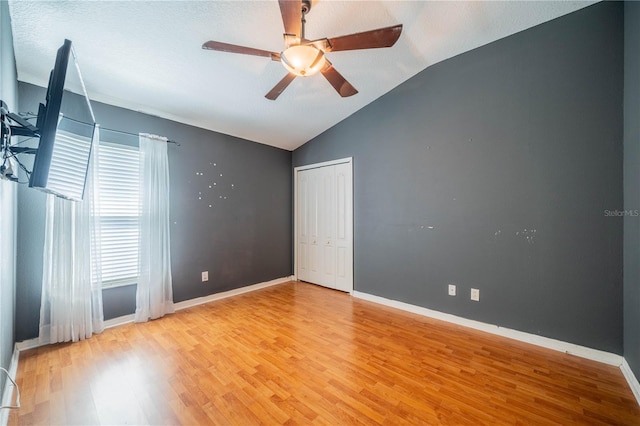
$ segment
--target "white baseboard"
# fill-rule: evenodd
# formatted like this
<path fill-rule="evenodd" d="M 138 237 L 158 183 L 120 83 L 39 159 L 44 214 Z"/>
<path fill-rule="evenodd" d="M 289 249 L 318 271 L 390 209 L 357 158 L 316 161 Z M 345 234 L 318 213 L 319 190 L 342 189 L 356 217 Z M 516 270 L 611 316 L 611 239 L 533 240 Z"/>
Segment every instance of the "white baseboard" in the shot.
<path fill-rule="evenodd" d="M 625 358 L 619 355 L 574 344 L 549 338 L 468 319 L 418 306 L 369 294 L 364 292 L 354 291 L 352 296 L 365 300 L 443 321 L 505 337 L 592 360 L 614 366 L 618 366 L 631 389 L 636 400 L 640 406 L 640 383 L 634 374 Z"/>
<path fill-rule="evenodd" d="M 626 360 L 624 358 L 620 368 L 632 391 L 639 405 L 640 405 L 640 384 L 638 380 L 634 374 Z"/>
<path fill-rule="evenodd" d="M 188 300 L 173 304 L 176 311 L 199 305 L 213 301 L 222 299 L 249 292 L 276 285 L 288 282 L 294 280 L 293 276 L 289 276 L 265 282 L 259 283 L 236 289 L 214 294 L 207 296 Z M 104 328 L 106 329 L 134 322 L 134 313 L 104 321 Z M 48 344 L 48 342 L 44 342 L 38 338 L 35 338 L 16 343 L 17 350 L 22 351 L 32 349 Z"/>
<path fill-rule="evenodd" d="M 253 291 L 272 286 L 281 284 L 295 280 L 294 276 L 289 276 L 287 277 L 280 278 L 265 282 L 255 284 L 227 291 L 185 301 L 173 304 L 176 311 L 222 299 Z"/>
<path fill-rule="evenodd" d="M 293 276 L 289 276 L 247 286 L 219 293 L 175 303 L 173 308 L 177 311 L 191 307 L 226 298 L 241 294 L 276 285 L 294 280 Z M 105 329 L 129 323 L 134 322 L 134 314 L 123 316 L 105 321 L 104 325 Z"/>
<path fill-rule="evenodd" d="M 5 406 L 11 405 L 12 401 L 13 389 L 13 383 L 7 378 L 4 386 L 0 405 Z M 16 379 L 20 352 L 16 345 L 14 345 L 14 349 L 11 360 L 8 370 L 9 376 L 14 380 Z M 0 411 L 0 426 L 6 426 L 8 422 L 9 413 L 10 409 L 4 409 Z"/>
<path fill-rule="evenodd" d="M 640 405 L 640 384 L 626 361 L 622 356 L 566 342 L 464 318 L 418 306 L 357 291 L 353 291 L 352 295 L 354 297 L 428 317 L 524 342 L 588 359 L 619 367 L 628 383 L 639 405 Z M 176 311 L 272 286 L 296 280 L 294 275 L 202 297 L 173 304 Z M 17 371 L 20 351 L 36 348 L 46 344 L 37 338 L 25 341 L 16 343 L 9 371 L 14 379 Z M 105 321 L 105 329 L 132 322 L 135 316 L 132 314 Z M 7 380 L 2 397 L 2 406 L 10 403 L 11 393 L 6 392 L 11 383 Z M 7 409 L 0 413 L 0 426 L 6 426 L 8 419 Z"/>
<path fill-rule="evenodd" d="M 622 365 L 623 361 L 623 357 L 615 354 L 545 337 L 468 319 L 418 306 L 357 291 L 354 291 L 353 296 L 365 300 L 436 319 L 505 337 L 543 347 L 618 367 Z"/>
<path fill-rule="evenodd" d="M 135 314 L 131 314 L 123 316 L 122 316 L 110 319 L 111 320 L 105 320 L 103 326 L 104 324 L 104 329 L 106 329 L 134 322 L 135 318 Z"/>
<path fill-rule="evenodd" d="M 43 342 L 41 339 L 37 338 L 32 338 L 34 339 L 29 339 L 24 341 L 18 342 L 15 345 L 18 351 L 19 352 L 44 346 L 49 343 L 47 342 Z"/>

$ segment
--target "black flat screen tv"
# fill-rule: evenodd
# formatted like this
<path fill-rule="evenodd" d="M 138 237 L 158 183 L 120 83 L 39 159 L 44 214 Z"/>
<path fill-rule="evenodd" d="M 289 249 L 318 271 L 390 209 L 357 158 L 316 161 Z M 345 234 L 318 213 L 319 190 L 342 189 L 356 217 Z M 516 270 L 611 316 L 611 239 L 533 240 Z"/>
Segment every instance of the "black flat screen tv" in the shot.
<path fill-rule="evenodd" d="M 40 138 L 28 186 L 65 198 L 77 201 L 83 199 L 95 128 L 95 119 L 71 41 L 66 40 L 58 50 L 54 67 L 50 75 L 45 104 L 40 104 L 36 126 L 39 130 Z"/>

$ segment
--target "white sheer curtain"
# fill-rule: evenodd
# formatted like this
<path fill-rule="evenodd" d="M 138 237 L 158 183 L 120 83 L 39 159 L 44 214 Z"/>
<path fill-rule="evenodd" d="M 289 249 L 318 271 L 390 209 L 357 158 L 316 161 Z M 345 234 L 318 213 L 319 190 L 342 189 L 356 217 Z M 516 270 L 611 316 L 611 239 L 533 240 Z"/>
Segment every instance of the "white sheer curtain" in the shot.
<path fill-rule="evenodd" d="M 98 243 L 100 235 L 95 213 L 99 211 L 97 188 L 97 176 L 99 128 L 95 128 L 92 152 L 87 178 L 84 200 L 80 202 L 74 202 L 47 194 L 45 230 L 45 242 L 43 260 L 43 274 L 40 319 L 40 333 L 39 338 L 42 343 L 52 343 L 83 340 L 103 330 L 103 314 L 101 281 L 99 276 L 92 277 L 91 259 L 99 259 Z"/>
<path fill-rule="evenodd" d="M 135 321 L 140 322 L 158 318 L 168 313 L 174 313 L 170 259 L 169 172 L 167 149 L 167 139 L 153 135 L 141 134 L 139 138 L 141 183 L 140 194 L 141 200 L 139 266 L 140 272 L 137 287 Z"/>

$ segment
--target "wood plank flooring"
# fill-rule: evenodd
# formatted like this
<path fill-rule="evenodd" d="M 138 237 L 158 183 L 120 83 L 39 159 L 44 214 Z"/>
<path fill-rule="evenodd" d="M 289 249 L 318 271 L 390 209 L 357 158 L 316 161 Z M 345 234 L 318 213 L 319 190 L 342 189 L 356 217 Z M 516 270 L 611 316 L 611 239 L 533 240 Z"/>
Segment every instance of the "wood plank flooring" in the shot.
<path fill-rule="evenodd" d="M 640 409 L 618 368 L 411 314 L 356 299 L 346 294 L 304 283 L 292 282 L 183 310 L 159 320 L 115 327 L 80 343 L 53 345 L 21 353 L 17 378 L 22 394 L 22 408 L 10 415 L 9 424 L 326 424 L 330 425 L 355 424 L 446 424 L 450 425 L 543 424 L 640 424 Z"/>

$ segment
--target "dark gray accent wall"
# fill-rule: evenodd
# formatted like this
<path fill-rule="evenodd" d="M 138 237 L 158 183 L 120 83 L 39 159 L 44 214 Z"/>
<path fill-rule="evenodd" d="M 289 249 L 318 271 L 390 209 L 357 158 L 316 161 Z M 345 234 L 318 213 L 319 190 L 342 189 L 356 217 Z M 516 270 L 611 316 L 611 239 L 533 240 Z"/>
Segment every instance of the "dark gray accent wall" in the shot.
<path fill-rule="evenodd" d="M 430 67 L 298 149 L 293 154 L 294 167 L 344 157 L 354 157 L 354 290 L 622 355 L 622 219 L 605 211 L 623 210 L 622 184 L 623 4 L 600 3 L 437 64 Z M 458 297 L 447 296 L 448 283 L 458 284 Z M 471 288 L 481 289 L 479 303 L 469 298 Z"/>
<path fill-rule="evenodd" d="M 637 213 L 640 209 L 640 3 L 627 1 L 624 6 L 625 18 L 625 58 L 624 67 L 625 71 L 624 86 L 624 199 L 625 211 L 629 213 L 624 218 L 624 356 L 636 377 L 640 377 L 640 218 Z"/>
<path fill-rule="evenodd" d="M 171 252 L 174 301 L 178 302 L 292 275 L 291 248 L 291 152 L 124 109 L 99 103 L 93 103 L 96 119 L 102 127 L 136 133 L 143 132 L 158 134 L 180 142 L 181 146 L 169 145 L 171 221 Z M 38 329 L 42 270 L 42 255 L 44 224 L 44 194 L 32 189 L 22 188 L 19 195 L 17 325 L 17 340 L 37 337 Z M 135 286 L 104 290 L 104 310 L 106 319 L 133 313 L 135 309 Z M 44 99 L 44 89 L 20 82 L 19 89 L 21 109 L 37 111 L 37 104 Z M 113 140 L 127 138 L 135 143 L 136 138 L 119 135 L 102 130 L 102 135 Z M 201 271 L 209 271 L 209 282 L 201 283 Z"/>
<path fill-rule="evenodd" d="M 0 181 L 0 366 L 9 371 L 14 345 L 15 303 L 15 273 L 16 251 L 15 245 L 16 227 L 17 184 L 6 181 Z M 17 110 L 17 88 L 16 67 L 13 48 L 13 43 L 8 4 L 5 0 L 0 0 L 0 99 L 4 101 L 12 112 Z M 5 374 L 0 374 L 0 400 L 2 397 L 6 378 Z"/>

